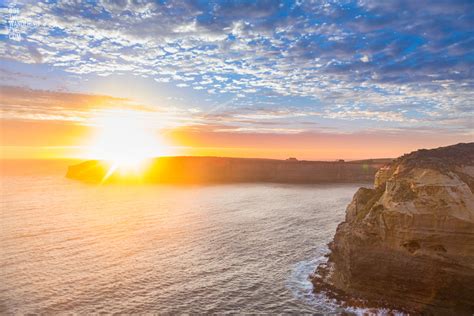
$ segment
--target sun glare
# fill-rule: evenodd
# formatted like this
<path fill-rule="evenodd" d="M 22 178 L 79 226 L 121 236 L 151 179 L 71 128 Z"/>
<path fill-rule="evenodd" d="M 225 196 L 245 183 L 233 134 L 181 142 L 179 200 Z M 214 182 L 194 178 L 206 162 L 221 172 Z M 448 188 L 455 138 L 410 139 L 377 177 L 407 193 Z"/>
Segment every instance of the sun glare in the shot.
<path fill-rule="evenodd" d="M 104 160 L 111 164 L 114 168 L 129 169 L 138 169 L 147 159 L 165 154 L 165 148 L 159 137 L 156 127 L 148 126 L 139 112 L 129 111 L 116 111 L 114 112 L 108 112 L 98 117 L 94 123 L 97 127 L 98 131 L 89 149 L 89 158 Z"/>

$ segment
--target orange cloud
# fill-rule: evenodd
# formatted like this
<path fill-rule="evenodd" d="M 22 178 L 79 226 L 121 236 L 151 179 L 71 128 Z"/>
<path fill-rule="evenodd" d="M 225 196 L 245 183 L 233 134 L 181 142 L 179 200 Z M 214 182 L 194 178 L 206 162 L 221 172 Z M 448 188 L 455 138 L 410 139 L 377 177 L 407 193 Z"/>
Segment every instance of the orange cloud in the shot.
<path fill-rule="evenodd" d="M 38 120 L 61 121 L 83 121 L 89 117 L 91 112 L 98 109 L 123 108 L 129 108 L 137 110 L 146 111 L 151 109 L 142 105 L 136 104 L 127 99 L 103 95 L 99 95 L 53 91 L 35 90 L 21 87 L 5 86 L 0 86 L 2 113 L 3 119 L 16 120 Z"/>
<path fill-rule="evenodd" d="M 390 157 L 395 157 L 419 148 L 429 148 L 461 142 L 468 142 L 472 140 L 472 134 L 462 134 L 444 133 L 440 131 L 415 129 L 411 130 L 378 130 L 350 133 L 340 133 L 336 131 L 313 131 L 285 133 L 274 130 L 261 130 L 257 132 L 240 130 L 223 116 L 216 120 L 199 120 L 198 114 L 194 118 L 190 112 L 184 112 L 176 119 L 185 122 L 200 121 L 202 125 L 191 125 L 165 130 L 163 137 L 177 148 L 176 153 L 184 155 L 196 155 L 270 158 L 284 159 L 290 156 L 310 160 L 356 159 Z M 94 129 L 89 120 L 93 113 L 101 109 L 121 109 L 125 108 L 141 111 L 146 118 L 147 113 L 156 115 L 157 109 L 133 103 L 131 100 L 109 96 L 34 90 L 17 87 L 1 87 L 2 120 L 1 118 L 0 150 L 2 158 L 52 158 L 75 157 L 81 151 L 77 148 L 84 145 L 84 140 L 90 137 Z M 156 126 L 162 128 L 166 126 Z"/>
<path fill-rule="evenodd" d="M 209 155 L 241 157 L 271 158 L 284 159 L 290 157 L 296 157 L 300 159 L 315 160 L 382 158 L 396 157 L 402 154 L 421 148 L 433 148 L 460 142 L 468 142 L 472 140 L 471 135 L 456 135 L 435 133 L 421 130 L 392 132 L 384 131 L 361 132 L 346 134 L 341 133 L 307 132 L 292 134 L 215 132 L 213 127 L 202 126 L 200 127 L 177 129 L 170 133 L 174 143 L 179 144 L 187 148 L 187 155 Z"/>

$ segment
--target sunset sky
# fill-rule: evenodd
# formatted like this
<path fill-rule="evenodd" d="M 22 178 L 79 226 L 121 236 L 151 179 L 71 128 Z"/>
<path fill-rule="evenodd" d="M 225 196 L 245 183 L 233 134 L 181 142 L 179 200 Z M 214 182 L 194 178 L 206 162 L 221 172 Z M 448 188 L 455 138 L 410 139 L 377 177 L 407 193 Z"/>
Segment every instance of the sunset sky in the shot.
<path fill-rule="evenodd" d="M 160 142 L 160 155 L 205 155 L 326 160 L 393 157 L 420 148 L 429 148 L 474 140 L 474 1 L 389 1 L 371 0 L 349 1 L 149 1 L 1 1 L 1 138 L 0 143 L 2 158 L 40 158 L 89 157 L 85 154 L 105 118 L 118 115 L 132 117 Z"/>

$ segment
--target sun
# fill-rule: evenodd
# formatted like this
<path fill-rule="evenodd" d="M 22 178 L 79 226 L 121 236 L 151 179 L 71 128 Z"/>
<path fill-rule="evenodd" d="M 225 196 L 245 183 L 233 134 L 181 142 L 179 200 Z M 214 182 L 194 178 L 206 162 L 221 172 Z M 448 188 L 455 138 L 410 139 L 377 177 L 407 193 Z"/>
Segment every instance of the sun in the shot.
<path fill-rule="evenodd" d="M 134 111 L 120 110 L 122 111 L 110 111 L 102 113 L 94 121 L 97 131 L 89 148 L 87 156 L 94 159 L 104 160 L 110 164 L 112 169 L 138 169 L 150 158 L 165 154 L 166 149 L 158 134 L 156 126 L 149 126 L 145 117 L 146 113 L 142 113 Z"/>

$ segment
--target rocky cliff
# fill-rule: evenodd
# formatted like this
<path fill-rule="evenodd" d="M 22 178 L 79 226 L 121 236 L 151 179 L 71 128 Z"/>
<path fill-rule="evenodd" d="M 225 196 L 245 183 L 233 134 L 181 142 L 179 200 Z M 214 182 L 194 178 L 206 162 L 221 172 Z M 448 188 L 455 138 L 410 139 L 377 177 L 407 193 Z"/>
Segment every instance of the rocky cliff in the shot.
<path fill-rule="evenodd" d="M 229 183 L 252 182 L 297 183 L 321 183 L 370 182 L 381 165 L 380 160 L 358 161 L 351 162 L 337 161 L 333 162 L 261 159 L 232 158 L 218 157 L 160 157 L 149 161 L 134 174 L 120 169 L 112 169 L 106 162 L 94 160 L 84 162 L 78 165 L 70 166 L 66 175 L 69 178 L 91 183 L 103 183 L 105 178 L 107 183 L 136 181 L 148 183 L 172 183 L 176 184 L 197 183 Z"/>
<path fill-rule="evenodd" d="M 312 279 L 316 291 L 325 291 L 349 305 L 384 306 L 406 311 L 415 314 L 461 314 L 472 315 L 474 310 L 474 142 L 429 150 L 420 150 L 401 157 L 376 172 L 374 189 L 360 188 L 347 208 L 345 221 L 338 226 L 334 239 L 330 246 L 331 251 L 327 263 L 318 267 Z"/>

